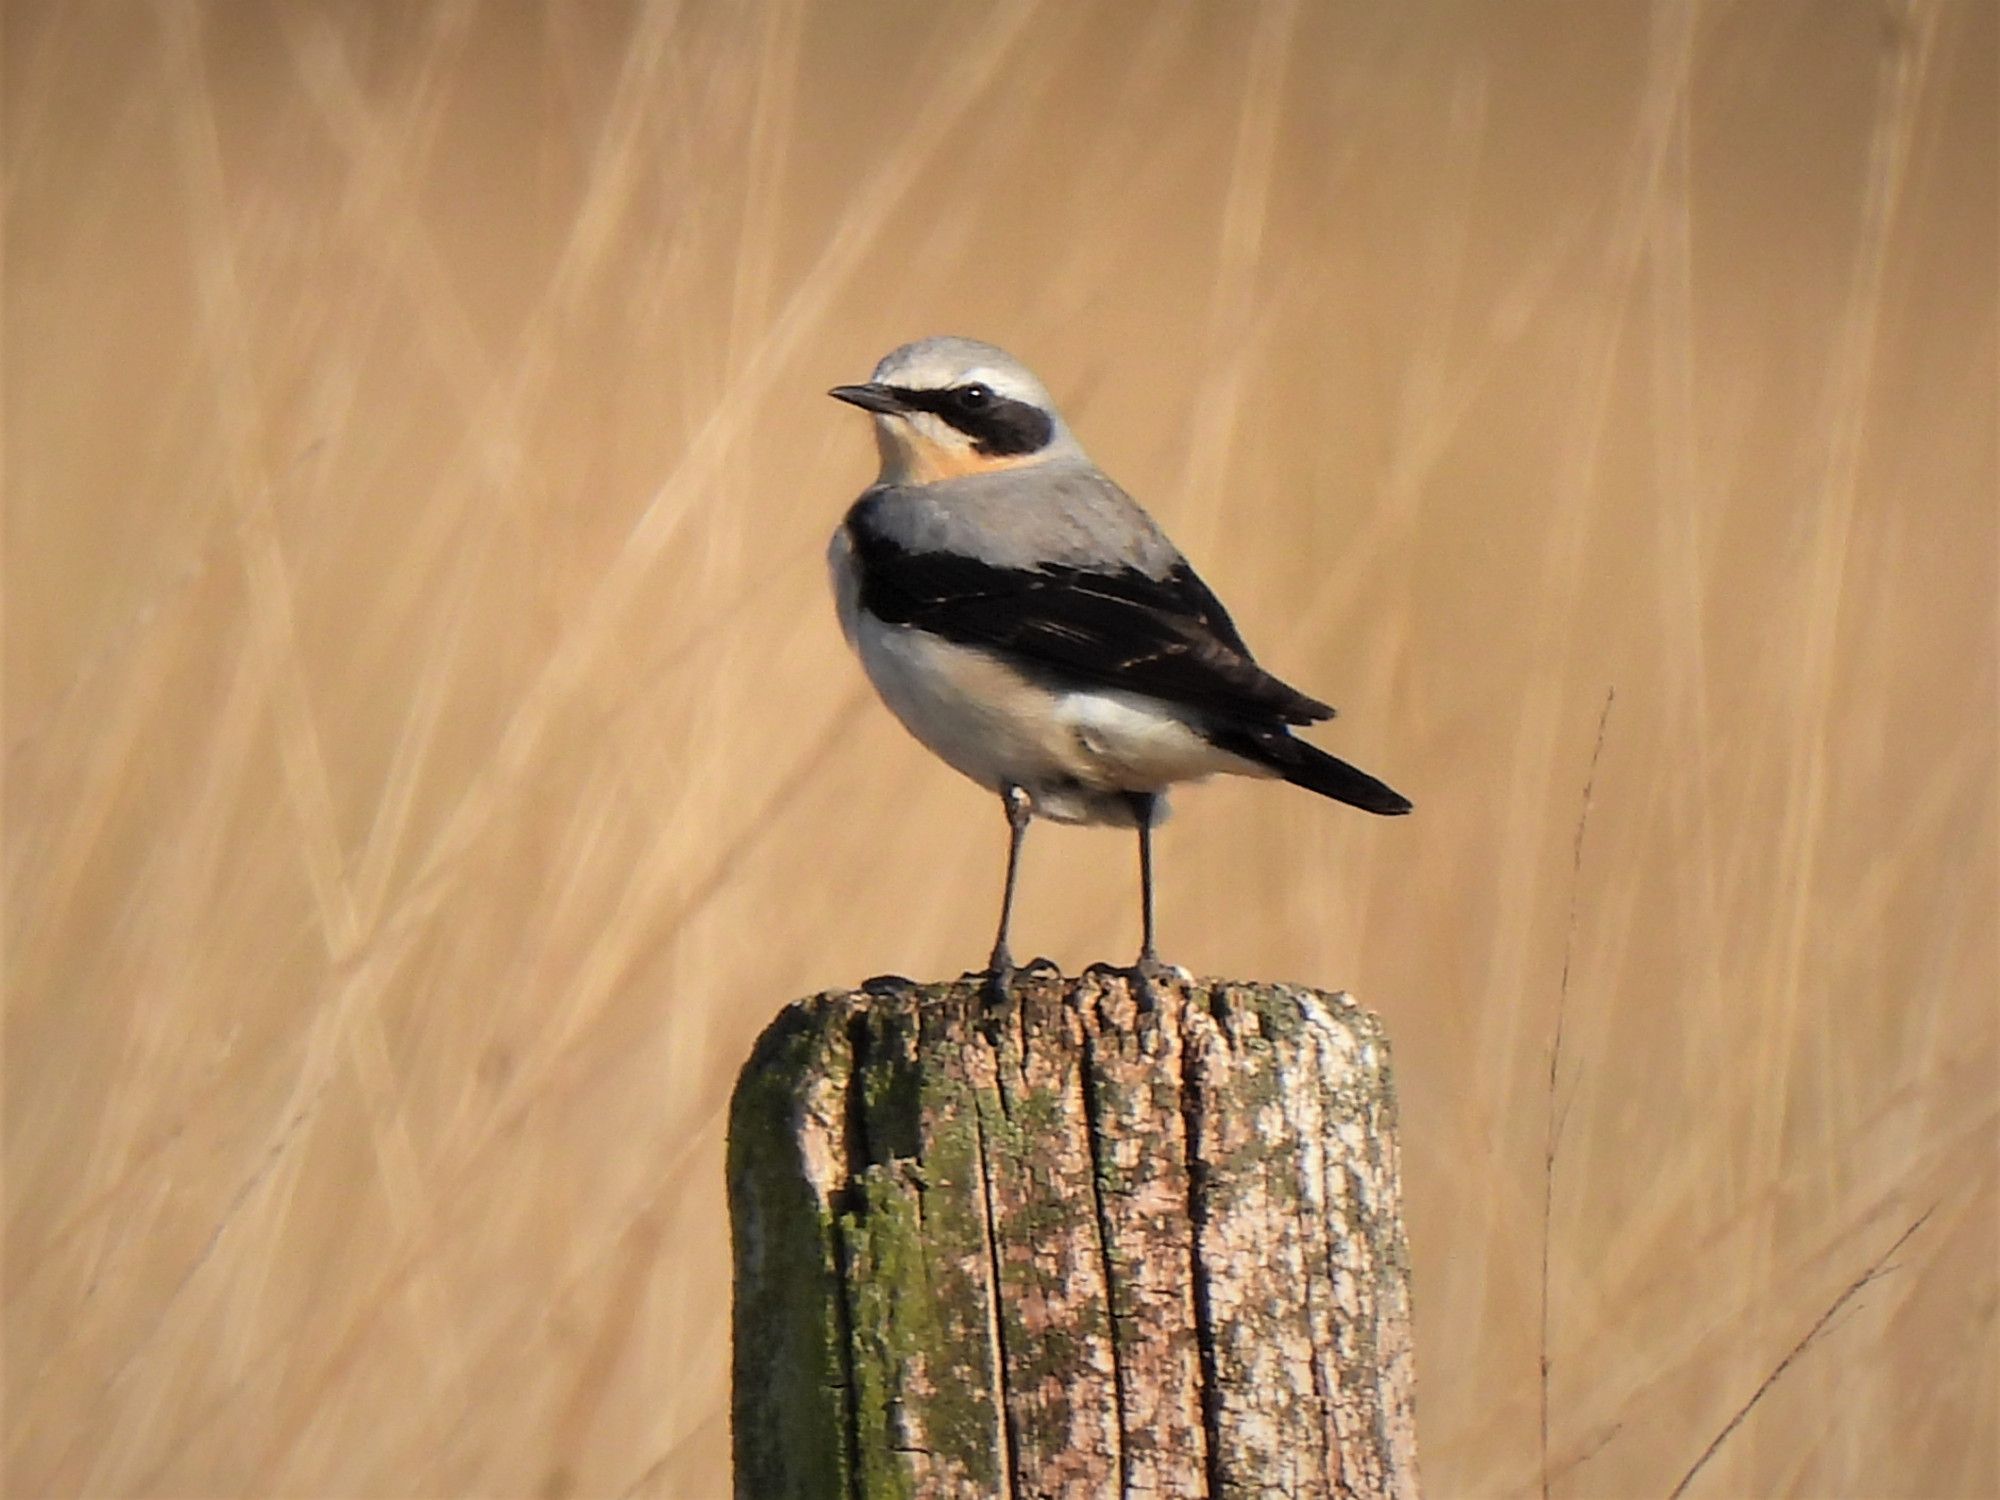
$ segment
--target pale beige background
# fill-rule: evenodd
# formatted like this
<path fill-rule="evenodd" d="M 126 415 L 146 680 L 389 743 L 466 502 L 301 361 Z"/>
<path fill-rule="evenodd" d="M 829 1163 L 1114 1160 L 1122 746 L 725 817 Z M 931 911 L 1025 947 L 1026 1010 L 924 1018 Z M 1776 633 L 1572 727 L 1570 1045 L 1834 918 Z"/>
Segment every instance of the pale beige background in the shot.
<path fill-rule="evenodd" d="M 1538 1494 L 1542 1215 L 1551 1036 L 1565 1013 L 1549 1247 L 1550 1489 L 1571 1496 L 1664 1495 L 1820 1312 L 1927 1207 L 1927 1225 L 1780 1380 L 1695 1483 L 1698 1496 L 1985 1496 L 1996 1492 L 1996 1157 L 1996 7 L 1984 0 L 1175 5 L 51 3 L 6 9 L 6 1491 L 17 1496 L 715 1496 L 727 1486 L 728 1292 L 720 1119 L 736 1064 L 787 998 L 884 970 L 947 975 L 983 954 L 1001 867 L 998 809 L 925 756 L 869 697 L 838 639 L 822 580 L 822 541 L 872 467 L 863 422 L 820 394 L 907 337 L 950 329 L 1002 341 L 1041 370 L 1104 465 L 1159 512 L 1272 666 L 1345 710 L 1323 739 L 1414 795 L 1417 816 L 1387 824 L 1268 785 L 1186 793 L 1161 845 L 1168 952 L 1198 970 L 1346 986 L 1385 1015 L 1399 1052 L 1426 1477 L 1435 1497 Z M 1051 829 L 1030 842 L 1020 942 L 1071 965 L 1128 955 L 1137 937 L 1128 837 Z M 1574 845 L 1597 724 L 1615 688 L 1577 878 Z"/>

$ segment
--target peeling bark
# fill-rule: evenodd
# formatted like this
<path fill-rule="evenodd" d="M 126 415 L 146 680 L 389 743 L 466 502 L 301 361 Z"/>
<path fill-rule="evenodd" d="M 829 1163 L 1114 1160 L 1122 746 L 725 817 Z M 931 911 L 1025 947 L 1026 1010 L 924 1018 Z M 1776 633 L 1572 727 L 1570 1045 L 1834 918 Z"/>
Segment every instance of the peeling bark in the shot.
<path fill-rule="evenodd" d="M 1095 969 L 1072 981 L 1035 969 L 996 1007 L 976 980 L 934 985 L 889 980 L 793 1004 L 765 1032 L 739 1079 L 730 1118 L 729 1183 L 735 1254 L 734 1436 L 739 1497 L 1009 1496 L 1028 1497 L 1416 1496 L 1407 1256 L 1401 1228 L 1390 1063 L 1379 1024 L 1346 997 L 1286 986 L 1199 981 L 1142 1004 L 1124 974 Z"/>

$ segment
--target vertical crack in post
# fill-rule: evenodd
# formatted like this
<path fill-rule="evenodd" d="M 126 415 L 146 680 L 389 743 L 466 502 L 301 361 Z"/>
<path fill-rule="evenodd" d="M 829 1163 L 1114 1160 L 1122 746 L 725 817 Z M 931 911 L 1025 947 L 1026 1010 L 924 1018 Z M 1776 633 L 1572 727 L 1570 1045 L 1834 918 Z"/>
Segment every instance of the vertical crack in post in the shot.
<path fill-rule="evenodd" d="M 1190 1232 L 1189 1262 L 1200 1378 L 1200 1399 L 1205 1445 L 1205 1474 L 1209 1495 L 1222 1497 L 1221 1392 L 1215 1345 L 1215 1332 L 1202 1239 L 1207 1220 L 1204 1164 L 1201 1154 L 1201 1110 L 1193 1063 L 1189 1059 L 1196 1042 L 1189 1023 L 1193 1007 L 1183 1007 L 1181 1034 L 1181 1110 L 1184 1134 Z"/>
<path fill-rule="evenodd" d="M 1103 1146 L 1096 1081 L 1096 1040 L 1086 1032 L 1079 1076 L 1082 1107 L 1090 1159 L 1091 1192 L 1105 1301 L 1106 1327 L 1115 1405 L 1114 1437 L 1120 1496 L 1130 1493 L 1131 1476 L 1126 1438 L 1127 1392 L 1120 1350 L 1120 1334 L 1109 1217 L 1105 1201 Z"/>
<path fill-rule="evenodd" d="M 1295 1229 L 1298 1235 L 1302 1276 L 1301 1302 L 1310 1352 L 1308 1368 L 1319 1419 L 1322 1466 L 1328 1484 L 1343 1493 L 1348 1491 L 1344 1475 L 1345 1462 L 1338 1442 L 1336 1408 L 1342 1394 L 1328 1383 L 1328 1372 L 1322 1364 L 1332 1357 L 1338 1334 L 1337 1279 L 1332 1272 L 1331 1213 L 1327 1214 L 1328 1253 L 1326 1300 L 1329 1312 L 1325 1339 L 1314 1322 L 1313 1292 L 1314 1286 L 1311 1228 L 1305 1195 L 1302 1191 L 1294 1200 Z M 1302 1153 L 1317 1148 L 1294 1119 Z M 1337 1370 L 1330 1372 L 1337 1383 Z"/>
<path fill-rule="evenodd" d="M 845 1246 L 845 1237 L 837 1213 L 830 1229 L 839 1287 L 835 1300 L 836 1329 L 843 1385 L 842 1415 L 843 1441 L 847 1463 L 849 1500 L 861 1500 L 859 1405 L 854 1344 L 856 1316 L 852 1301 L 857 1283 Z"/>
<path fill-rule="evenodd" d="M 991 1180 L 987 1162 L 988 1147 L 975 1085 L 974 1090 L 975 1163 L 980 1195 L 982 1233 L 986 1252 L 988 1333 L 992 1362 L 991 1395 L 995 1410 L 996 1456 L 1000 1472 L 1000 1493 L 1018 1500 L 1015 1478 L 1018 1465 L 1017 1440 L 1007 1398 L 1007 1351 L 1000 1301 L 1001 1272 Z"/>
<path fill-rule="evenodd" d="M 1364 1120 L 1371 1144 L 1368 1181 L 1353 1163 L 1345 1167 L 1347 1201 L 1353 1208 L 1342 1218 L 1348 1234 L 1357 1236 L 1368 1271 L 1365 1323 L 1379 1378 L 1355 1389 L 1355 1397 L 1366 1413 L 1386 1484 L 1393 1481 L 1396 1456 L 1402 1455 L 1405 1466 L 1412 1462 L 1396 1439 L 1390 1389 L 1379 1376 L 1393 1359 L 1382 1352 L 1390 1346 L 1392 1322 L 1407 1325 L 1410 1295 L 1406 1247 L 1399 1253 L 1396 1247 L 1400 1217 L 1400 1171 L 1394 1152 L 1393 1087 L 1386 1054 L 1387 1039 L 1377 1038 L 1383 1060 L 1368 1073 Z M 1411 1398 L 1407 1384 L 1401 1392 L 1406 1414 Z M 1404 1480 L 1413 1483 L 1413 1468 L 1405 1468 Z"/>
<path fill-rule="evenodd" d="M 1369 1186 L 1360 1182 L 1352 1170 L 1329 1163 L 1326 1172 L 1328 1190 L 1325 1271 L 1332 1300 L 1335 1393 L 1335 1416 L 1367 1423 L 1382 1472 L 1382 1483 L 1389 1481 L 1390 1456 L 1395 1452 L 1389 1428 L 1389 1412 L 1381 1393 L 1383 1301 L 1380 1278 L 1392 1273 L 1388 1258 L 1381 1251 L 1373 1227 L 1355 1224 L 1352 1211 L 1335 1213 L 1332 1198 L 1332 1180 L 1335 1169 L 1346 1177 L 1342 1196 L 1349 1206 L 1372 1202 Z M 1345 1369 L 1338 1361 L 1338 1323 L 1343 1314 L 1339 1301 L 1341 1240 L 1352 1244 L 1356 1237 L 1361 1240 L 1368 1287 L 1358 1316 L 1376 1360 L 1374 1380 L 1350 1384 L 1340 1379 Z M 1344 1485 L 1347 1456 L 1340 1431 L 1336 1431 L 1336 1451 Z"/>
<path fill-rule="evenodd" d="M 829 1200 L 830 1217 L 829 1230 L 838 1283 L 835 1312 L 842 1376 L 845 1383 L 842 1416 L 849 1500 L 863 1500 L 859 1424 L 860 1399 L 855 1341 L 858 1335 L 859 1309 L 855 1304 L 860 1283 L 850 1258 L 843 1219 L 852 1214 L 858 1228 L 865 1223 L 866 1196 L 860 1180 L 868 1165 L 863 1094 L 863 1067 L 866 1054 L 865 1013 L 857 1013 L 846 1028 L 849 1070 L 844 1104 L 847 1139 L 846 1185 Z"/>

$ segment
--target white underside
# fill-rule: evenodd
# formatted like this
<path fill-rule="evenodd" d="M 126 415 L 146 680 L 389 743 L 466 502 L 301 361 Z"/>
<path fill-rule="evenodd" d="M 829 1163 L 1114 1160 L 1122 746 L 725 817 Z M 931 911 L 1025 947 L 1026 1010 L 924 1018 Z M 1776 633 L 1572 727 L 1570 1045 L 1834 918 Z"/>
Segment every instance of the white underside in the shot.
<path fill-rule="evenodd" d="M 1186 718 L 1154 698 L 1122 691 L 1053 688 L 1036 682 L 997 656 L 910 627 L 886 625 L 859 610 L 838 541 L 833 560 L 843 625 L 880 697 L 918 740 L 961 773 L 992 791 L 1011 783 L 1028 791 L 1038 815 L 1067 823 L 1130 823 L 1132 815 L 1122 793 L 1158 793 L 1172 784 L 1223 772 L 1256 775 L 1270 774 L 1208 743 Z"/>

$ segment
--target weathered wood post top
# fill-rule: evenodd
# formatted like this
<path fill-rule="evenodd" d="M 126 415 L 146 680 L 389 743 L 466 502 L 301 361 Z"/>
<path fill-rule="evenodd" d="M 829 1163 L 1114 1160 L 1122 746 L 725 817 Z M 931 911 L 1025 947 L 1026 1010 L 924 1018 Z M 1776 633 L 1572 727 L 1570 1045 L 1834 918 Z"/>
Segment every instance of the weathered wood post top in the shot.
<path fill-rule="evenodd" d="M 1032 1496 L 1416 1496 L 1408 1264 L 1401 1224 L 1390 1057 L 1378 1022 L 1345 996 L 1289 986 L 1204 980 L 1139 993 L 1126 973 L 1097 969 L 1071 980 L 1040 966 L 1022 972 L 1002 1004 L 976 978 L 929 986 L 891 979 L 794 1003 L 767 1028 L 738 1080 L 729 1123 L 728 1169 L 735 1270 L 733 1415 L 737 1494 L 743 1497 Z"/>

